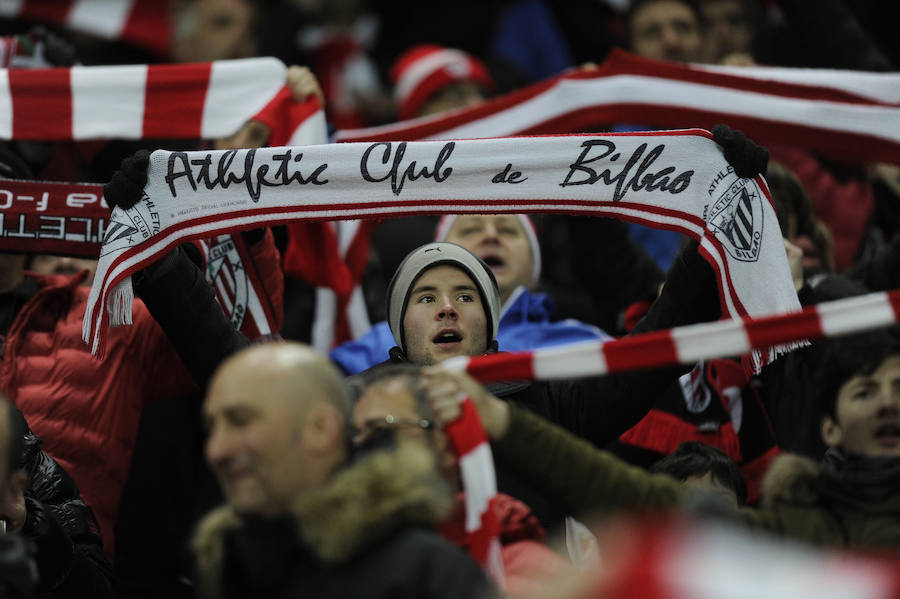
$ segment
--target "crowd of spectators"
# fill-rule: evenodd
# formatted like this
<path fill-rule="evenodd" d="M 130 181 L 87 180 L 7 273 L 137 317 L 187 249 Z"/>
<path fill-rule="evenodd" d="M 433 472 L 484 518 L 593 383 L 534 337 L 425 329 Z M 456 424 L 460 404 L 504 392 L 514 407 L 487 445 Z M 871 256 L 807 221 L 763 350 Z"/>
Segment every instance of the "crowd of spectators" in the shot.
<path fill-rule="evenodd" d="M 633 554 L 667 526 L 726 527 L 739 538 L 769 544 L 804 568 L 809 556 L 836 550 L 854 576 L 887 576 L 893 598 L 900 593 L 900 327 L 814 341 L 748 375 L 737 357 L 581 378 L 482 383 L 440 365 L 447 359 L 619 338 L 721 319 L 720 285 L 696 242 L 682 235 L 609 218 L 558 215 L 470 214 L 384 218 L 367 228 L 368 262 L 357 278 L 371 328 L 322 352 L 312 347 L 318 283 L 284 271 L 285 226 L 237 232 L 281 330 L 254 338 L 223 313 L 194 244 L 183 244 L 135 275 L 133 325 L 113 328 L 101 360 L 82 342 L 82 320 L 97 262 L 83 257 L 0 253 L 0 594 L 4 597 L 662 597 L 667 579 L 651 566 L 664 542 Z M 274 56 L 291 66 L 285 83 L 298 101 L 315 96 L 323 105 L 330 130 L 372 127 L 469 108 L 565 72 L 596 69 L 614 47 L 654 60 L 735 67 L 777 66 L 895 72 L 900 51 L 890 24 L 900 16 L 893 2 L 769 0 L 521 0 L 398 2 L 351 0 L 190 0 L 153 3 L 131 0 L 133 13 L 167 31 L 164 45 L 87 34 L 49 8 L 0 20 L 2 66 L 11 70 L 96 65 L 182 63 Z M 803 145 L 762 147 L 725 126 L 713 134 L 739 177 L 766 177 L 799 301 L 803 306 L 900 287 L 900 165 L 837 161 Z M 0 140 L 0 179 L 100 183 L 111 211 L 142 202 L 150 150 L 247 148 L 267 145 L 268 126 L 251 120 L 226 140 Z M 486 508 L 496 519 L 497 552 L 478 559 L 467 488 L 448 428 L 461 420 L 472 406 L 493 451 L 497 492 Z M 734 541 L 731 568 L 751 568 L 760 558 L 742 541 Z M 624 117 L 588 133 L 651 129 Z M 630 587 L 623 574 L 633 569 L 656 582 Z M 815 596 L 814 586 L 800 586 L 795 596 Z M 702 579 L 708 574 L 697 564 L 687 577 Z"/>

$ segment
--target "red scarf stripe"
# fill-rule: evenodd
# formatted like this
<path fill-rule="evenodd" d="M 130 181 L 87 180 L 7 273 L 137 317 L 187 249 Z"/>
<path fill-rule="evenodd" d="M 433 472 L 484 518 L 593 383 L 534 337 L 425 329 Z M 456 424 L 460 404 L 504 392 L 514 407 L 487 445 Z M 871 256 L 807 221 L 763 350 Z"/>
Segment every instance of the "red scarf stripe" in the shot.
<path fill-rule="evenodd" d="M 653 408 L 641 421 L 619 437 L 619 441 L 666 455 L 672 454 L 681 442 L 694 440 L 719 448 L 737 463 L 741 461 L 740 443 L 731 422 L 727 422 L 710 433 L 699 431 L 696 425 L 686 421 L 673 414 Z"/>
<path fill-rule="evenodd" d="M 816 149 L 846 160 L 849 147 L 855 160 L 882 161 L 900 163 L 900 128 L 885 123 L 898 123 L 900 99 L 882 91 L 896 86 L 897 74 L 852 73 L 850 84 L 830 72 L 805 69 L 772 69 L 759 73 L 735 68 L 714 71 L 708 68 L 643 59 L 615 49 L 597 70 L 569 72 L 475 107 L 441 116 L 414 120 L 368 129 L 337 131 L 338 141 L 375 141 L 431 139 L 553 133 L 582 130 L 617 122 L 635 122 L 654 127 L 709 127 L 724 121 L 766 144 L 790 144 Z M 772 72 L 796 81 L 773 80 Z M 597 99 L 585 105 L 584 96 L 588 93 Z M 622 76 L 632 77 L 625 86 Z M 871 88 L 857 89 L 857 84 Z"/>
<path fill-rule="evenodd" d="M 178 69 L 148 66 L 144 112 L 143 138 L 165 137 L 175 131 L 179 132 L 178 136 L 188 138 L 202 138 L 202 123 L 205 103 L 211 70 L 211 62 L 183 65 Z M 180 96 L 177 102 L 173 102 L 171 91 L 174 87 L 180 90 Z"/>
<path fill-rule="evenodd" d="M 480 425 L 480 420 L 472 401 L 468 399 L 461 404 L 461 414 L 459 419 L 447 425 L 444 429 L 449 436 L 455 454 L 459 456 L 466 455 L 478 446 L 487 441 L 486 436 Z M 478 423 L 477 427 L 472 423 Z"/>
<path fill-rule="evenodd" d="M 580 343 L 565 349 L 557 348 L 470 357 L 453 358 L 445 363 L 449 367 L 465 370 L 473 377 L 483 382 L 533 378 L 533 373 L 544 372 L 551 378 L 559 375 L 539 366 L 544 359 L 558 361 L 563 353 L 568 352 L 575 358 L 582 352 L 597 351 L 607 356 L 608 369 L 584 369 L 579 376 L 601 375 L 612 371 L 663 366 L 679 363 L 692 363 L 698 360 L 741 355 L 752 349 L 765 349 L 794 342 L 863 331 L 891 325 L 900 321 L 900 289 L 808 306 L 799 312 L 752 319 L 746 318 L 694 325 L 636 335 L 606 342 Z M 739 325 L 744 328 L 751 343 L 748 349 L 734 329 Z M 676 337 L 682 340 L 672 352 L 667 337 Z M 626 356 L 610 363 L 609 355 Z M 820 318 L 831 326 L 818 326 Z M 564 377 L 575 376 L 572 372 L 565 372 Z"/>
<path fill-rule="evenodd" d="M 248 120 L 265 110 L 273 137 L 301 145 L 311 141 L 291 137 L 301 123 L 316 112 L 318 106 L 298 110 L 289 95 L 278 96 L 284 85 L 286 67 L 274 58 L 258 58 L 241 61 L 222 61 L 188 64 L 139 65 L 3 70 L 9 82 L 8 101 L 5 89 L 0 88 L 0 133 L 4 138 L 38 140 L 58 140 L 108 138 L 172 138 L 179 139 L 228 137 Z M 11 131 L 1 125 L 5 121 L 11 122 Z M 245 83 L 252 77 L 253 85 Z"/>
<path fill-rule="evenodd" d="M 16 0 L 11 2 L 4 2 L 0 9 L 0 15 L 62 26 L 108 39 L 120 39 L 151 50 L 163 57 L 171 54 L 172 30 L 172 0 L 116 0 L 112 3 L 108 0 Z M 112 13 L 110 3 L 115 5 Z"/>
<path fill-rule="evenodd" d="M 64 22 L 68 16 L 76 0 L 45 0 L 41 2 L 35 1 L 21 0 L 21 7 L 18 16 L 24 19 L 39 21 L 56 22 Z"/>
<path fill-rule="evenodd" d="M 13 69 L 8 71 L 10 87 L 12 115 L 12 134 L 15 139 L 41 140 L 46 139 L 71 138 L 72 126 L 72 108 L 70 84 L 70 69 Z"/>

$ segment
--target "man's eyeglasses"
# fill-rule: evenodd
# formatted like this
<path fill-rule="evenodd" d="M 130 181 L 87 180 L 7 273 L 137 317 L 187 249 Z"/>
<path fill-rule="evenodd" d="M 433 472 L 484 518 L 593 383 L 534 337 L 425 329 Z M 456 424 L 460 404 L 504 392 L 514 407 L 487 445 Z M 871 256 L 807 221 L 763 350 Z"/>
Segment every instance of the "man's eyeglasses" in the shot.
<path fill-rule="evenodd" d="M 358 444 L 364 441 L 371 436 L 374 432 L 385 429 L 394 429 L 404 427 L 412 427 L 424 430 L 432 430 L 434 427 L 434 423 L 427 419 L 422 419 L 402 417 L 398 417 L 388 414 L 382 417 L 370 419 L 363 422 L 360 428 L 353 437 L 354 444 Z"/>

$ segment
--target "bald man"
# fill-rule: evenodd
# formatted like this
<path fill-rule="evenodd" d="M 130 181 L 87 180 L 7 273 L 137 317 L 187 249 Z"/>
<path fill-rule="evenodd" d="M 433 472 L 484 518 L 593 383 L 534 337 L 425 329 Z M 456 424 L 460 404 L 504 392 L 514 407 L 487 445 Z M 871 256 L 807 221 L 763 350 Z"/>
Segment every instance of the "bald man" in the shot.
<path fill-rule="evenodd" d="M 324 356 L 299 343 L 256 345 L 229 357 L 212 377 L 203 410 L 209 433 L 205 454 L 225 494 L 226 505 L 210 513 L 198 527 L 193 546 L 199 569 L 201 587 L 209 597 L 284 596 L 385 597 L 406 596 L 439 597 L 480 596 L 489 588 L 480 568 L 463 553 L 429 530 L 450 511 L 450 492 L 438 473 L 434 457 L 420 440 L 406 440 L 395 447 L 350 454 L 350 400 L 337 372 Z"/>

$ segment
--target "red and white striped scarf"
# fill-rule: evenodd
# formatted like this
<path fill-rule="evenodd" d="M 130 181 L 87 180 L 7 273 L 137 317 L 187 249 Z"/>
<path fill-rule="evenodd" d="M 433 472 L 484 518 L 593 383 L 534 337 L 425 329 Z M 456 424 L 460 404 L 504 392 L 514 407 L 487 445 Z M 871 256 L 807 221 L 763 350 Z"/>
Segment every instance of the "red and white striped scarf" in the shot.
<path fill-rule="evenodd" d="M 101 350 L 108 309 L 112 324 L 126 323 L 130 316 L 130 274 L 155 260 L 179 242 L 267 224 L 434 213 L 557 212 L 618 217 L 684 233 L 700 241 L 700 251 L 715 269 L 724 313 L 734 316 L 771 314 L 799 309 L 777 223 L 764 180 L 738 179 L 707 131 L 695 130 L 676 132 L 401 143 L 351 144 L 191 153 L 157 151 L 151 156 L 145 200 L 126 211 L 113 211 L 85 319 L 84 336 L 94 351 Z M 756 356 L 755 367 L 774 358 L 775 352 Z"/>
<path fill-rule="evenodd" d="M 211 139 L 232 136 L 247 121 L 262 112 L 271 113 L 276 107 L 287 112 L 294 104 L 285 88 L 286 66 L 274 57 L 187 64 L 106 66 L 36 69 L 0 69 L 0 138 L 28 140 L 77 140 L 114 138 L 131 139 Z M 286 143 L 293 135 L 292 129 L 280 143 Z"/>
<path fill-rule="evenodd" d="M 596 571 L 593 584 L 586 585 L 571 597 L 579 599 L 734 599 L 746 597 L 764 597 L 772 599 L 900 599 L 900 562 L 895 554 L 865 555 L 843 551 L 817 549 L 710 521 L 688 521 L 659 518 L 642 519 L 613 519 L 600 534 L 602 556 L 608 556 L 610 564 Z"/>
<path fill-rule="evenodd" d="M 173 7 L 172 0 L 4 0 L 0 5 L 0 18 L 16 18 L 61 26 L 109 40 L 123 40 L 153 51 L 161 56 L 167 56 L 171 53 L 172 30 L 171 16 Z"/>
<path fill-rule="evenodd" d="M 747 317 L 693 325 L 635 335 L 605 342 L 593 341 L 529 351 L 452 358 L 442 363 L 448 368 L 465 371 L 482 382 L 510 380 L 535 380 L 555 378 L 575 378 L 675 364 L 692 364 L 701 360 L 740 355 L 752 350 L 791 344 L 797 341 L 844 335 L 892 325 L 900 321 L 900 289 L 827 302 L 807 307 L 799 312 L 758 317 Z"/>
<path fill-rule="evenodd" d="M 813 149 L 845 161 L 900 162 L 900 73 L 883 74 L 819 69 L 720 67 L 663 62 L 637 57 L 617 49 L 595 70 L 571 71 L 477 106 L 374 128 L 337 131 L 337 142 L 442 139 L 566 133 L 608 127 L 613 123 L 630 122 L 658 128 L 706 127 L 724 122 L 764 144 L 782 144 Z"/>
<path fill-rule="evenodd" d="M 498 588 L 504 589 L 504 573 L 499 536 L 500 532 L 500 523 L 492 506 L 497 496 L 497 486 L 491 449 L 477 411 L 470 398 L 466 397 L 461 400 L 461 413 L 459 418 L 444 428 L 458 462 L 465 496 L 466 519 L 464 528 L 468 538 L 469 553 L 476 562 L 482 565 Z"/>
<path fill-rule="evenodd" d="M 187 65 L 80 67 L 65 69 L 0 70 L 0 120 L 0 136 L 22 139 L 148 138 L 230 137 L 250 118 L 269 126 L 271 145 L 319 144 L 326 142 L 325 118 L 317 99 L 297 103 L 284 85 L 286 68 L 276 59 L 252 59 Z M 100 241 L 105 237 L 108 209 L 102 198 L 102 186 L 94 185 L 3 181 L 0 190 L 0 250 L 24 253 L 52 253 L 95 258 L 100 254 Z M 206 259 L 211 256 L 205 276 L 216 289 L 217 299 L 235 326 L 251 339 L 278 334 L 277 320 L 264 297 L 265 291 L 245 247 L 241 237 L 225 234 L 195 241 Z"/>

